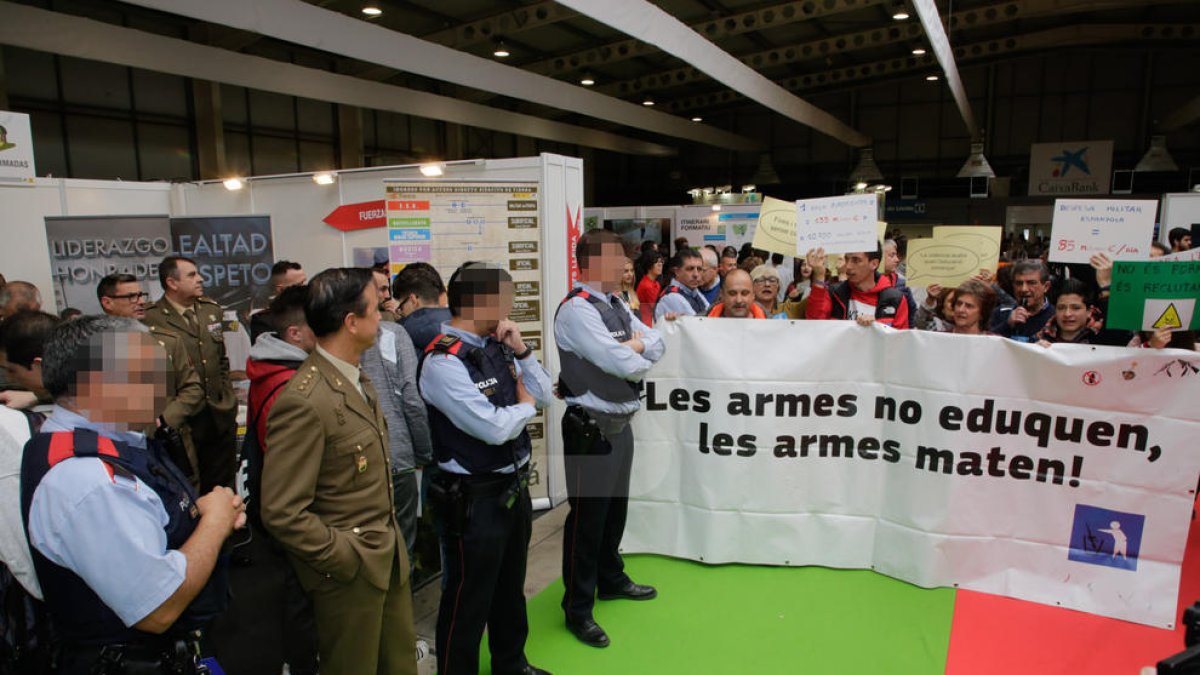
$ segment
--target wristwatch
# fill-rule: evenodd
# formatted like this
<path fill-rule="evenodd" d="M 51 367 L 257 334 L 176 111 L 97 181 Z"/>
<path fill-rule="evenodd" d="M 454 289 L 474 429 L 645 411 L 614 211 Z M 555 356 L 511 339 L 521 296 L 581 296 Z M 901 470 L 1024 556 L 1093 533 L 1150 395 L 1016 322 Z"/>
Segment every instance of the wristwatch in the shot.
<path fill-rule="evenodd" d="M 514 358 L 518 360 L 523 360 L 529 356 L 533 353 L 533 349 L 527 346 L 526 345 L 526 349 L 519 353 L 514 354 Z"/>

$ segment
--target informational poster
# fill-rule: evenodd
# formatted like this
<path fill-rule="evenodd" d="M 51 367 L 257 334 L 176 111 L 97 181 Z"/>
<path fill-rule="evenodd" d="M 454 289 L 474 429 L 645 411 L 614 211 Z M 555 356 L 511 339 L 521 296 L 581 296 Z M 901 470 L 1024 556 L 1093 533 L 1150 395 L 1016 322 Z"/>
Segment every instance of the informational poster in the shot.
<path fill-rule="evenodd" d="M 1149 261 L 1123 261 L 1114 263 L 1111 293 L 1108 307 L 1107 326 L 1116 329 L 1152 331 L 1162 328 L 1173 330 L 1200 330 L 1200 318 L 1195 309 L 1200 296 L 1200 261 L 1164 261 L 1160 258 Z"/>
<path fill-rule="evenodd" d="M 392 270 L 397 271 L 409 262 L 426 261 L 433 265 L 447 282 L 458 267 L 467 262 L 478 262 L 500 266 L 512 276 L 514 283 L 514 302 L 510 317 L 519 327 L 525 342 L 544 364 L 542 325 L 545 305 L 542 284 L 542 257 L 538 184 L 534 182 L 412 182 L 385 181 L 389 251 Z M 532 442 L 530 491 L 533 498 L 548 497 L 546 427 L 545 412 L 540 412 L 528 426 Z M 581 211 L 569 214 L 568 228 L 581 228 L 583 219 Z"/>
<path fill-rule="evenodd" d="M 626 252 L 638 252 L 643 241 L 652 241 L 662 245 L 665 233 L 671 233 L 673 222 L 671 218 L 650 217 L 652 218 L 631 218 L 609 219 L 604 221 L 604 228 L 612 231 L 620 237 Z"/>
<path fill-rule="evenodd" d="M 156 296 L 162 292 L 158 277 L 158 263 L 174 252 L 169 217 L 160 216 L 47 217 L 45 223 L 56 306 L 61 310 L 69 307 L 78 309 L 87 314 L 98 314 L 101 310 L 95 289 L 102 278 L 115 273 L 131 274 L 139 280 L 144 290 Z"/>
<path fill-rule="evenodd" d="M 646 378 L 643 408 L 632 421 L 636 444 L 624 549 L 718 563 L 870 569 L 922 587 L 950 587 L 991 593 L 1164 628 L 1173 627 L 1200 463 L 1194 440 L 1200 432 L 1200 354 L 1178 350 L 1097 350 L 1087 345 L 1026 346 L 996 337 L 968 337 L 925 331 L 897 331 L 836 321 L 742 321 L 688 317 L 660 325 L 666 353 Z"/>
<path fill-rule="evenodd" d="M 1032 144 L 1030 154 L 1029 195 L 1056 195 L 1061 196 L 1099 194 L 1109 194 L 1110 186 L 1114 143 L 1110 140 L 1088 140 Z"/>
<path fill-rule="evenodd" d="M 790 255 L 802 256 L 811 249 L 822 248 L 827 253 L 846 253 L 873 250 L 878 246 L 878 193 L 866 193 L 796 201 L 796 245 Z"/>
<path fill-rule="evenodd" d="M 274 260 L 270 216 L 223 216 L 173 218 L 170 223 L 173 244 L 176 252 L 195 261 L 204 282 L 204 293 L 228 310 L 235 311 L 243 322 L 248 320 L 254 292 L 269 286 L 271 270 Z"/>
<path fill-rule="evenodd" d="M 711 206 L 704 205 L 682 206 L 677 211 L 673 238 L 684 237 L 688 239 L 689 245 L 696 248 L 712 244 L 720 251 L 728 245 L 740 250 L 744 243 L 752 241 L 755 236 L 761 205 L 722 205 L 720 211 L 713 211 Z"/>
<path fill-rule="evenodd" d="M 381 246 L 377 247 L 356 247 L 352 248 L 352 263 L 354 267 L 367 268 L 372 268 L 378 265 L 388 266 L 389 262 L 389 251 L 387 246 Z"/>
<path fill-rule="evenodd" d="M 1158 203 L 1150 200 L 1078 199 L 1060 199 L 1055 202 L 1053 215 L 1049 258 L 1052 262 L 1075 263 L 1088 263 L 1091 256 L 1102 253 L 1114 260 L 1132 260 L 1149 258 Z"/>
<path fill-rule="evenodd" d="M 36 172 L 34 158 L 34 152 L 29 115 L 5 111 L 0 111 L 0 183 L 32 185 Z"/>
<path fill-rule="evenodd" d="M 1003 227 L 997 226 L 939 226 L 933 229 L 933 238 L 909 240 L 907 252 L 907 284 L 913 287 L 925 287 L 935 284 L 945 287 L 955 287 L 984 270 L 994 273 L 997 268 Z"/>
<path fill-rule="evenodd" d="M 797 227 L 797 208 L 794 202 L 765 197 L 762 202 L 757 225 L 753 235 L 752 244 L 754 248 L 789 256 L 803 256 L 807 250 L 799 251 L 796 237 Z"/>

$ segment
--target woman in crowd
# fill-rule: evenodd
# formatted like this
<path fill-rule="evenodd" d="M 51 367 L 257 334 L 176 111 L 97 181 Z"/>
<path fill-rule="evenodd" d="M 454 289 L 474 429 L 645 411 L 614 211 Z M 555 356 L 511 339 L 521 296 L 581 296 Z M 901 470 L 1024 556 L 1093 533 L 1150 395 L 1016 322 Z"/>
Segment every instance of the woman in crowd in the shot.
<path fill-rule="evenodd" d="M 937 284 L 929 284 L 924 302 L 917 306 L 912 324 L 916 329 L 940 332 L 950 332 L 953 327 L 952 319 L 954 307 L 954 288 L 945 288 Z"/>
<path fill-rule="evenodd" d="M 805 257 L 797 257 L 795 260 L 795 281 L 789 285 L 786 294 L 787 301 L 799 303 L 806 299 L 811 292 L 812 268 Z"/>
<path fill-rule="evenodd" d="M 627 256 L 624 260 L 624 265 L 621 285 L 620 296 L 630 308 L 636 312 L 639 311 L 640 301 L 636 288 L 634 262 Z"/>
<path fill-rule="evenodd" d="M 652 326 L 655 305 L 661 291 L 660 280 L 663 270 L 663 257 L 657 250 L 647 250 L 641 254 L 637 262 L 636 269 L 638 280 L 636 286 L 636 295 L 639 301 L 642 322 Z"/>
<path fill-rule="evenodd" d="M 779 304 L 780 280 L 779 272 L 774 268 L 765 264 L 760 264 L 751 273 L 754 294 L 756 303 L 761 307 L 768 318 L 777 319 L 787 319 L 788 315 Z"/>
<path fill-rule="evenodd" d="M 996 305 L 996 294 L 990 286 L 976 279 L 970 279 L 953 290 L 952 332 L 956 334 L 969 335 L 987 335 L 987 326 Z"/>

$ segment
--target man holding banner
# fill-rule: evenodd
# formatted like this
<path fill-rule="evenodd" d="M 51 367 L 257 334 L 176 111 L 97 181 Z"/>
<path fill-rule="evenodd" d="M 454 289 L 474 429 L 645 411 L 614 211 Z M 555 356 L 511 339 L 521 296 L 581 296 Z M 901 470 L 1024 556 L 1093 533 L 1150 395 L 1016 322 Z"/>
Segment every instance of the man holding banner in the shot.
<path fill-rule="evenodd" d="M 583 234 L 575 249 L 581 276 L 556 313 L 554 329 L 561 367 L 558 392 L 569 406 L 563 420 L 564 453 L 570 511 L 564 527 L 563 554 L 564 597 L 562 603 L 568 628 L 581 642 L 596 647 L 607 647 L 610 638 L 592 617 L 595 598 L 649 600 L 658 594 L 653 587 L 636 584 L 626 575 L 618 548 L 625 529 L 633 452 L 632 416 L 641 408 L 639 397 L 641 378 L 665 353 L 659 333 L 641 323 L 615 293 L 620 289 L 624 256 L 621 240 L 610 231 L 594 230 Z M 685 258 L 699 270 L 699 257 Z"/>

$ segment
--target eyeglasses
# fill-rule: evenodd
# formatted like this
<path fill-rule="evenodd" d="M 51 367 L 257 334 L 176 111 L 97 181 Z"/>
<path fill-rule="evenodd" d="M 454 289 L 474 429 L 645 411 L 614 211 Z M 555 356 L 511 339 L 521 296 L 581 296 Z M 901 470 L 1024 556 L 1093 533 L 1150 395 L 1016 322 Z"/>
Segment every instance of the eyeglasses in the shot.
<path fill-rule="evenodd" d="M 117 300 L 125 300 L 130 301 L 145 300 L 149 298 L 149 294 L 145 292 L 134 292 L 136 293 L 131 293 L 119 295 L 111 295 L 106 297 Z"/>
<path fill-rule="evenodd" d="M 762 277 L 753 280 L 753 284 L 765 284 L 769 283 L 778 285 L 780 282 L 780 280 L 774 277 Z"/>

